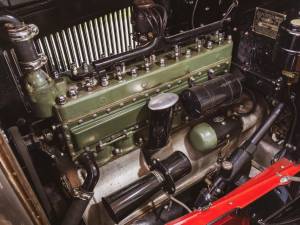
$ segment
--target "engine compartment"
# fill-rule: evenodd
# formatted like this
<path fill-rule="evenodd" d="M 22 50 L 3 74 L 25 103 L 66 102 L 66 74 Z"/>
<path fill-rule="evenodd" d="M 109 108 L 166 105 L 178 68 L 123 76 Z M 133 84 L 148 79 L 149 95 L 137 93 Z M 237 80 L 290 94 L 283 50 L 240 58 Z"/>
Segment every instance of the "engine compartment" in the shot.
<path fill-rule="evenodd" d="M 278 165 L 297 168 L 299 160 L 298 94 L 300 21 L 299 16 L 299 2 L 290 0 L 282 1 L 187 1 L 141 0 L 116 2 L 80 1 L 28 1 L 21 2 L 5 1 L 0 6 L 1 44 L 0 71 L 2 84 L 0 97 L 1 133 L 4 160 L 0 162 L 2 170 L 11 175 L 14 169 L 19 172 L 17 178 L 7 178 L 20 199 L 27 199 L 16 205 L 31 213 L 31 224 L 94 225 L 125 224 L 148 225 L 171 224 L 203 224 L 201 217 L 217 204 L 253 181 Z M 278 186 L 243 207 L 238 205 L 233 211 L 226 211 L 224 205 L 224 217 L 213 219 L 210 224 L 274 224 L 278 221 L 284 224 L 297 224 L 299 186 L 297 170 Z M 1 219 L 16 224 L 4 210 L 6 206 L 0 207 Z M 22 182 L 28 182 L 28 192 L 22 189 Z M 287 207 L 288 213 L 282 213 Z"/>

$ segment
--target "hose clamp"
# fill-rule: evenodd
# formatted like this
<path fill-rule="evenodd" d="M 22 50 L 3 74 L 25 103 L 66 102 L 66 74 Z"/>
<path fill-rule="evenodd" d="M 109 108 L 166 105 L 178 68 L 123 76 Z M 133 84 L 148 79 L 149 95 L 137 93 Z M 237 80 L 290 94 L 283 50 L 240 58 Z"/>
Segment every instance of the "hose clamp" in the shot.
<path fill-rule="evenodd" d="M 6 26 L 10 40 L 13 42 L 22 42 L 30 40 L 37 36 L 39 32 L 39 30 L 37 26 L 33 24 L 23 24 L 20 26 L 15 26 L 11 24 L 7 24 Z"/>
<path fill-rule="evenodd" d="M 39 58 L 37 60 L 29 62 L 19 62 L 20 66 L 26 71 L 35 71 L 39 69 L 45 65 L 47 63 L 48 59 L 46 55 L 42 53 L 40 55 L 39 53 Z"/>
<path fill-rule="evenodd" d="M 176 190 L 175 182 L 172 176 L 169 172 L 167 168 L 165 168 L 163 164 L 158 160 L 157 159 L 153 159 L 152 162 L 152 173 L 155 172 L 159 173 L 161 178 L 162 180 L 163 178 L 163 189 L 169 194 L 174 194 Z"/>
<path fill-rule="evenodd" d="M 73 197 L 81 200 L 88 201 L 93 197 L 94 193 L 92 192 L 88 192 L 83 190 L 79 187 L 80 188 L 74 188 L 72 194 Z"/>

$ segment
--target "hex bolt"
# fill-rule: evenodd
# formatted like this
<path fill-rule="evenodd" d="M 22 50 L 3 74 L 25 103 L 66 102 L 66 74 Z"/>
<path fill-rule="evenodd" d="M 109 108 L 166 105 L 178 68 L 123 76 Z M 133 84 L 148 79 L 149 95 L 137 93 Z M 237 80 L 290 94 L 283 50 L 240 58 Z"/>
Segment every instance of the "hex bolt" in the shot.
<path fill-rule="evenodd" d="M 88 73 L 89 71 L 88 64 L 86 62 L 82 62 L 82 66 L 83 70 L 84 73 Z"/>
<path fill-rule="evenodd" d="M 145 62 L 145 66 L 146 72 L 149 72 L 150 70 L 150 66 L 149 62 Z"/>
<path fill-rule="evenodd" d="M 78 74 L 78 69 L 75 63 L 74 63 L 70 65 L 71 73 L 74 77 L 75 76 Z"/>
<path fill-rule="evenodd" d="M 222 45 L 224 41 L 224 38 L 223 37 L 219 37 L 218 40 L 218 45 Z"/>
<path fill-rule="evenodd" d="M 202 48 L 202 40 L 197 38 L 196 41 L 196 47 L 198 52 L 201 52 Z"/>
<path fill-rule="evenodd" d="M 122 74 L 125 74 L 126 72 L 126 66 L 124 62 L 122 63 L 121 64 L 121 70 Z"/>
<path fill-rule="evenodd" d="M 131 75 L 132 77 L 136 77 L 137 75 L 137 68 L 135 67 L 131 69 Z"/>
<path fill-rule="evenodd" d="M 122 150 L 118 148 L 116 148 L 112 150 L 112 154 L 115 156 L 120 155 L 122 152 Z"/>
<path fill-rule="evenodd" d="M 59 75 L 58 71 L 55 71 L 51 74 L 53 74 L 53 78 L 55 79 L 59 79 L 60 77 L 60 73 Z"/>
<path fill-rule="evenodd" d="M 180 47 L 181 46 L 175 45 L 174 48 L 174 54 L 176 59 L 178 59 L 180 56 L 180 50 L 181 52 Z"/>
<path fill-rule="evenodd" d="M 77 87 L 70 87 L 67 93 L 70 98 L 76 98 L 78 95 L 78 91 Z"/>
<path fill-rule="evenodd" d="M 206 48 L 208 49 L 212 49 L 213 48 L 213 44 L 212 41 L 207 41 Z"/>
<path fill-rule="evenodd" d="M 123 79 L 123 77 L 120 71 L 119 73 L 118 71 L 117 75 L 117 79 L 118 81 L 122 81 Z"/>
<path fill-rule="evenodd" d="M 186 58 L 190 58 L 191 56 L 191 49 L 187 48 L 189 49 L 186 49 Z"/>
<path fill-rule="evenodd" d="M 166 65 L 165 64 L 165 60 L 166 59 L 162 58 L 160 60 L 160 67 L 165 67 Z"/>
<path fill-rule="evenodd" d="M 59 95 L 56 99 L 56 103 L 59 105 L 63 105 L 66 104 L 66 97 L 62 95 L 60 97 Z"/>
<path fill-rule="evenodd" d="M 107 75 L 103 75 L 102 77 L 101 75 L 100 84 L 102 87 L 105 87 L 109 85 L 109 80 Z"/>
<path fill-rule="evenodd" d="M 280 183 L 285 183 L 289 182 L 289 178 L 285 176 L 280 179 Z"/>
<path fill-rule="evenodd" d="M 94 85 L 93 79 L 91 78 L 86 78 L 85 81 L 85 86 L 87 90 L 88 91 L 92 91 L 92 89 Z"/>

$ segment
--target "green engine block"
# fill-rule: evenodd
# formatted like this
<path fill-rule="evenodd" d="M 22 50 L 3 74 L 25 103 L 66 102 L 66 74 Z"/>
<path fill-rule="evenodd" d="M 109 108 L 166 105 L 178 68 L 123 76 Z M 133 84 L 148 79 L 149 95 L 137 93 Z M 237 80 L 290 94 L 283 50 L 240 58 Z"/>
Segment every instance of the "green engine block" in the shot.
<path fill-rule="evenodd" d="M 149 68 L 145 68 L 145 62 L 143 61 L 127 65 L 126 70 L 122 75 L 122 80 L 114 79 L 115 73 L 109 74 L 109 84 L 106 86 L 96 85 L 91 89 L 79 89 L 77 95 L 72 97 L 67 97 L 67 90 L 71 87 L 78 86 L 78 82 L 70 80 L 69 75 L 57 80 L 55 86 L 65 86 L 65 102 L 62 104 L 55 103 L 51 105 L 53 114 L 57 119 L 61 125 L 70 155 L 75 159 L 83 151 L 92 151 L 97 157 L 99 165 L 101 165 L 132 150 L 137 148 L 144 140 L 143 134 L 147 125 L 147 103 L 150 97 L 162 92 L 168 92 L 179 93 L 188 87 L 191 81 L 195 84 L 200 84 L 204 82 L 208 79 L 208 73 L 214 71 L 215 75 L 222 74 L 228 70 L 230 66 L 232 50 L 232 42 L 223 42 L 225 43 L 213 45 L 211 49 L 203 48 L 199 52 L 194 44 L 182 47 L 181 52 L 187 52 L 175 58 L 173 51 L 154 56 L 155 57 L 150 64 Z M 178 128 L 186 123 L 180 105 L 178 105 L 173 123 L 173 128 Z M 137 73 L 133 76 L 130 72 L 132 68 L 136 68 Z M 161 62 L 162 57 L 164 61 L 163 66 Z"/>

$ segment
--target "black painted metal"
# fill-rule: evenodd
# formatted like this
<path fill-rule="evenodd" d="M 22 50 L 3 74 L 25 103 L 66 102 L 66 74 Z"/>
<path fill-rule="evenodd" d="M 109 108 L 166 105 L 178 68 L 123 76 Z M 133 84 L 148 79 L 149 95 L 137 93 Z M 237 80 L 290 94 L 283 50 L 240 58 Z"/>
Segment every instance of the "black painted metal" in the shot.
<path fill-rule="evenodd" d="M 242 93 L 242 89 L 241 78 L 236 76 L 232 74 L 227 74 L 218 77 L 207 82 L 203 85 L 199 86 L 195 86 L 186 90 L 181 93 L 181 98 L 184 108 L 189 115 L 194 118 L 200 117 L 204 113 L 212 109 L 217 109 L 221 107 L 232 103 L 240 97 Z"/>
<path fill-rule="evenodd" d="M 274 51 L 273 52 L 273 58 L 275 65 L 278 65 L 280 71 L 283 70 L 290 72 L 300 72 L 300 25 L 293 24 L 293 21 L 300 21 L 300 18 L 296 18 L 284 21 L 281 25 L 278 34 Z"/>
<path fill-rule="evenodd" d="M 154 168 L 153 172 L 146 175 L 141 178 L 133 183 L 118 191 L 108 196 L 103 198 L 102 201 L 106 209 L 113 220 L 118 223 L 125 218 L 136 209 L 143 204 L 156 193 L 162 189 L 169 185 L 170 179 L 173 184 L 178 180 L 188 174 L 191 170 L 191 164 L 188 158 L 181 152 L 176 152 L 164 160 L 160 162 L 158 167 Z"/>
<path fill-rule="evenodd" d="M 204 35 L 223 28 L 224 23 L 228 20 L 220 20 L 204 26 L 184 32 L 171 36 L 165 37 L 157 37 L 150 43 L 131 51 L 102 59 L 101 59 L 92 63 L 96 71 L 100 71 L 105 69 L 116 64 L 123 62 L 127 62 L 136 58 L 144 56 L 151 54 L 154 50 L 164 49 L 172 47 L 172 45 L 177 44 L 186 40 L 194 38 L 200 35 Z"/>
<path fill-rule="evenodd" d="M 201 192 L 195 203 L 195 207 L 200 207 L 207 206 L 211 202 L 216 200 L 224 194 L 225 194 L 228 187 L 233 186 L 238 179 L 244 175 L 247 177 L 250 174 L 243 174 L 244 168 L 250 163 L 253 158 L 254 153 L 257 151 L 257 145 L 261 140 L 267 133 L 270 128 L 282 112 L 284 108 L 284 103 L 279 103 L 273 110 L 268 117 L 263 123 L 259 129 L 254 133 L 250 139 L 246 142 L 232 154 L 229 160 L 232 164 L 232 169 L 230 175 L 226 174 L 226 177 L 223 177 L 224 173 L 220 173 L 215 179 L 210 189 L 205 191 Z"/>

